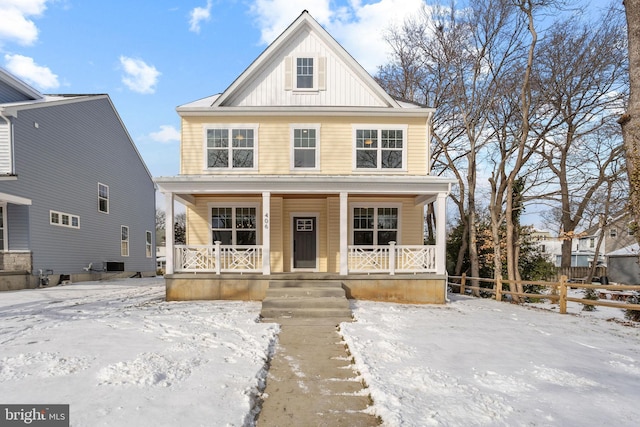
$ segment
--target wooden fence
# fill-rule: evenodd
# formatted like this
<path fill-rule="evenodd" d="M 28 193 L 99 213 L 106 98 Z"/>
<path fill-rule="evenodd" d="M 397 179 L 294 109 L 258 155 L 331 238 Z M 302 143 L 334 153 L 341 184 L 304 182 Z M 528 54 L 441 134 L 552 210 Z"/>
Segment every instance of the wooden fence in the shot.
<path fill-rule="evenodd" d="M 559 303 L 560 313 L 567 314 L 567 301 L 596 306 L 605 306 L 633 310 L 640 310 L 640 304 L 633 304 L 625 302 L 627 298 L 635 295 L 640 290 L 640 286 L 618 285 L 600 285 L 573 283 L 568 282 L 567 276 L 561 276 L 559 282 L 529 281 L 515 281 L 468 277 L 464 274 L 460 276 L 449 276 L 448 285 L 452 288 L 459 288 L 460 294 L 465 294 L 468 289 L 475 295 L 494 295 L 497 301 L 501 301 L 504 295 L 550 300 Z M 503 287 L 510 284 L 533 285 L 545 287 L 546 293 L 516 292 L 507 290 Z M 593 300 L 568 296 L 568 288 L 587 289 L 593 289 L 597 290 L 598 299 Z M 483 287 L 478 284 L 485 282 L 491 283 L 491 287 Z"/>

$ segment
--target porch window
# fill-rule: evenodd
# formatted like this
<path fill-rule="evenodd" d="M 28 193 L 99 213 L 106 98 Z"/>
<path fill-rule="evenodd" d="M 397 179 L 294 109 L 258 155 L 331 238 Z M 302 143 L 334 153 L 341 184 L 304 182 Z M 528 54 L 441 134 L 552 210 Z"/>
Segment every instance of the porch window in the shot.
<path fill-rule="evenodd" d="M 353 245 L 388 245 L 392 240 L 397 242 L 398 230 L 398 208 L 388 207 L 380 207 L 376 208 L 366 207 L 355 207 L 353 210 Z"/>
<path fill-rule="evenodd" d="M 129 227 L 127 226 L 121 226 L 121 256 L 126 257 L 130 256 L 129 255 Z"/>
<path fill-rule="evenodd" d="M 317 142 L 318 128 L 304 127 L 293 127 L 293 151 L 292 155 L 293 161 L 293 165 L 292 169 L 317 169 L 318 165 L 318 146 Z"/>
<path fill-rule="evenodd" d="M 255 152 L 256 146 L 255 135 L 256 133 L 254 128 L 233 127 L 213 128 L 206 129 L 206 156 L 207 162 L 206 167 L 210 169 L 250 169 L 255 167 L 255 160 L 256 156 Z"/>
<path fill-rule="evenodd" d="M 380 127 L 378 128 L 355 128 L 355 169 L 372 169 L 376 170 L 397 169 L 405 169 L 406 147 L 406 129 L 402 128 L 392 128 Z"/>
<path fill-rule="evenodd" d="M 211 207 L 211 216 L 212 238 L 213 242 L 220 241 L 224 245 L 257 245 L 257 232 L 256 207 Z"/>

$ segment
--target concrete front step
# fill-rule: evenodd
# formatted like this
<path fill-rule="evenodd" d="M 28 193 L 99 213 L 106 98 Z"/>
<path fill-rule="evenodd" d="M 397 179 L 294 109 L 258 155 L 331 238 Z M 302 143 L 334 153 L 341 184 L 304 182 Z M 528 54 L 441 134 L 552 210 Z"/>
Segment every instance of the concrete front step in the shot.
<path fill-rule="evenodd" d="M 338 297 L 345 298 L 345 292 L 343 288 L 329 287 L 320 287 L 316 288 L 308 287 L 283 287 L 279 288 L 270 288 L 266 290 L 266 298 L 280 298 L 303 297 Z"/>
<path fill-rule="evenodd" d="M 315 288 L 325 287 L 332 288 L 338 288 L 342 289 L 342 283 L 338 281 L 314 280 L 273 280 L 269 282 L 269 289 L 284 288 L 306 288 L 310 287 Z"/>
<path fill-rule="evenodd" d="M 264 319 L 291 318 L 334 318 L 343 319 L 340 321 L 350 321 L 352 318 L 352 314 L 350 309 L 346 309 L 334 308 L 335 309 L 314 307 L 315 308 L 266 308 L 263 306 L 261 313 L 261 317 Z"/>
<path fill-rule="evenodd" d="M 291 317 L 301 318 L 336 317 L 351 319 L 351 313 L 350 306 L 341 282 L 314 280 L 293 280 L 283 281 L 271 281 L 262 302 L 261 317 L 266 318 Z"/>

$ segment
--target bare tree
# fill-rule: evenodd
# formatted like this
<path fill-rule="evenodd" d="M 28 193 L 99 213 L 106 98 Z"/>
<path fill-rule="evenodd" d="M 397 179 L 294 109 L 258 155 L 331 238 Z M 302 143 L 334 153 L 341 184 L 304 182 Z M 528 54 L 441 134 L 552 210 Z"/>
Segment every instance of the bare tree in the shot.
<path fill-rule="evenodd" d="M 627 29 L 628 56 L 629 64 L 629 98 L 626 112 L 619 120 L 623 134 L 625 154 L 630 191 L 630 207 L 636 230 L 640 222 L 640 0 L 624 0 Z M 636 237 L 640 240 L 640 233 L 636 232 Z"/>
<path fill-rule="evenodd" d="M 555 23 L 547 33 L 541 44 L 536 65 L 536 89 L 542 97 L 543 108 L 538 112 L 544 125 L 533 129 L 543 141 L 540 152 L 545 168 L 555 183 L 552 193 L 545 197 L 555 201 L 561 206 L 559 220 L 563 234 L 572 234 L 581 222 L 592 197 L 601 186 L 620 176 L 619 170 L 609 167 L 623 156 L 621 136 L 613 124 L 617 118 L 626 98 L 626 54 L 619 40 L 624 38 L 621 14 L 611 9 L 598 24 L 578 25 L 575 18 Z M 571 267 L 571 239 L 565 239 L 562 248 L 562 267 Z"/>

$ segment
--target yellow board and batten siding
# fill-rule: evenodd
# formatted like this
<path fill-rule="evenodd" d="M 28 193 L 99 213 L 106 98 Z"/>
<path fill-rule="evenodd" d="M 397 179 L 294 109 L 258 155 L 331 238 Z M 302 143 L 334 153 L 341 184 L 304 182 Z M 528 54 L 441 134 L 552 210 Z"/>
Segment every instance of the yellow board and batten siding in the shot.
<path fill-rule="evenodd" d="M 249 116 L 245 117 L 183 117 L 182 124 L 181 175 L 221 174 L 301 174 L 305 173 L 334 175 L 357 174 L 390 174 L 423 175 L 427 174 L 427 136 L 424 118 L 352 117 L 278 117 Z M 390 125 L 407 126 L 407 171 L 374 171 L 370 170 L 354 171 L 353 156 L 354 139 L 353 130 L 354 124 L 367 125 Z M 206 126 L 217 124 L 249 124 L 258 125 L 257 146 L 258 161 L 256 170 L 210 170 L 205 167 Z M 319 125 L 320 169 L 312 171 L 291 171 L 291 128 L 292 124 Z"/>

